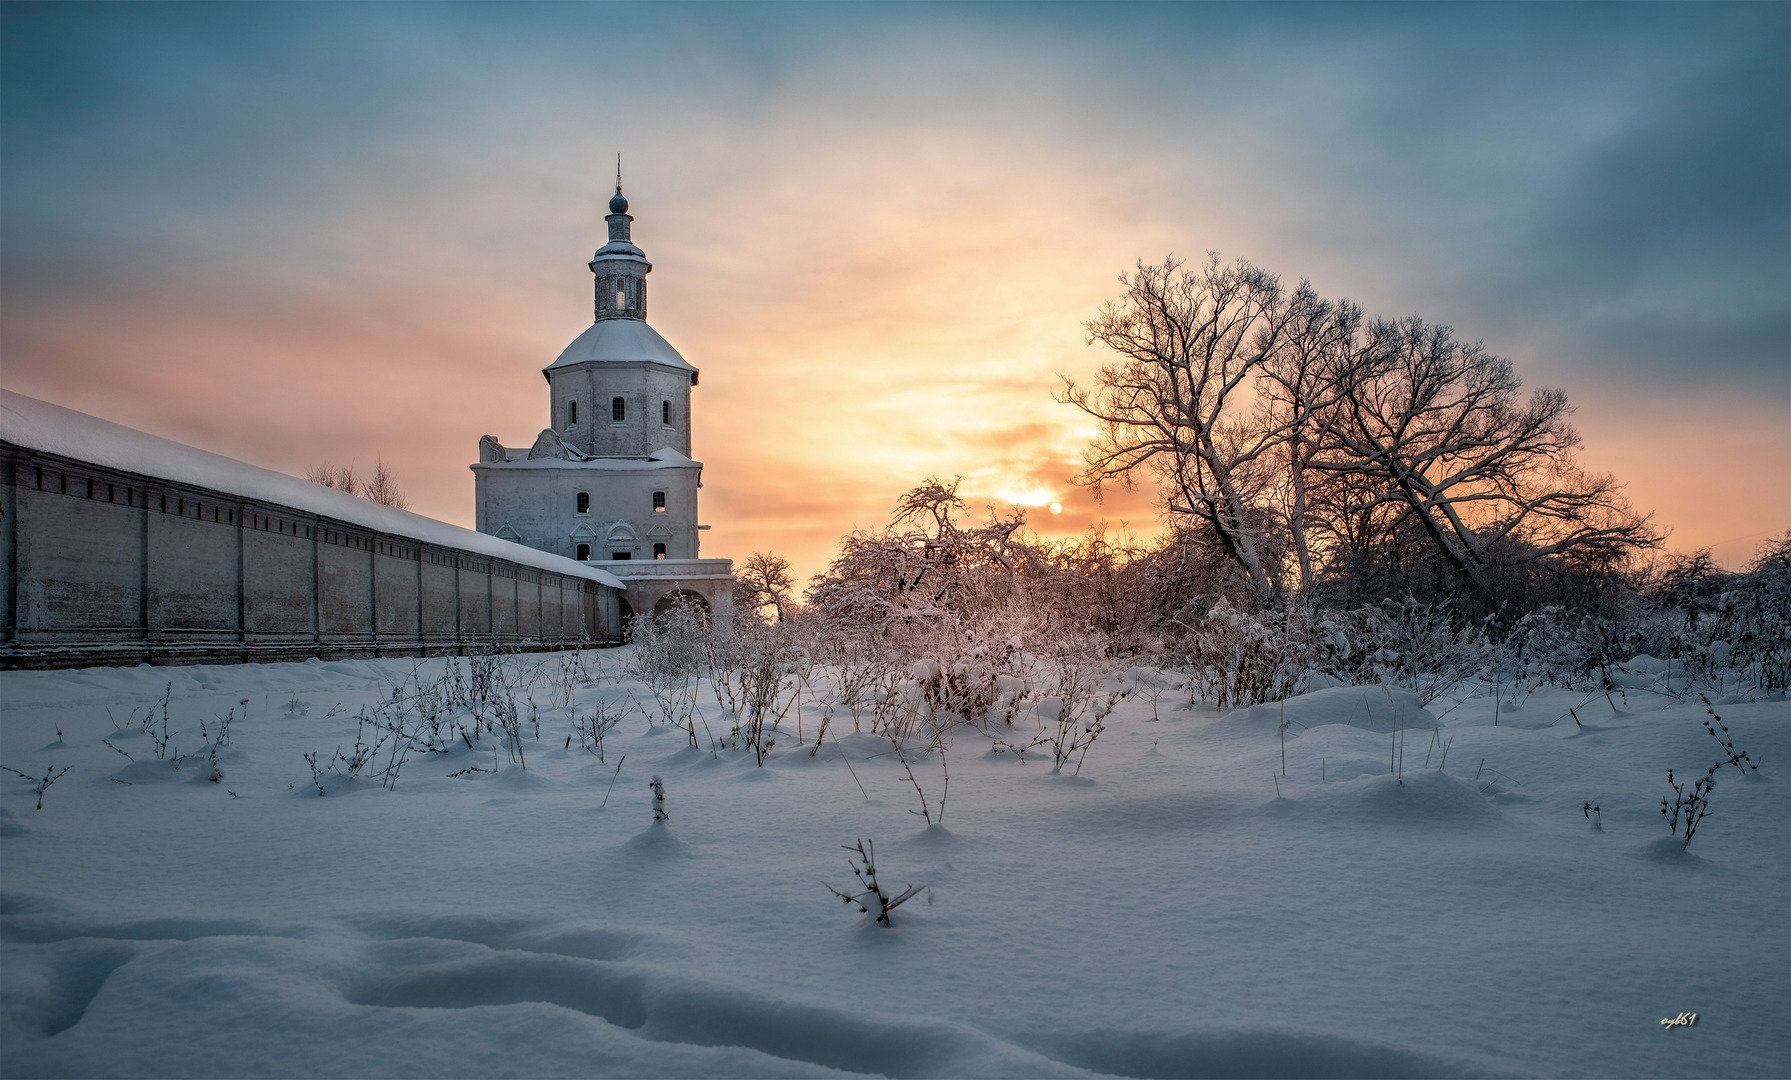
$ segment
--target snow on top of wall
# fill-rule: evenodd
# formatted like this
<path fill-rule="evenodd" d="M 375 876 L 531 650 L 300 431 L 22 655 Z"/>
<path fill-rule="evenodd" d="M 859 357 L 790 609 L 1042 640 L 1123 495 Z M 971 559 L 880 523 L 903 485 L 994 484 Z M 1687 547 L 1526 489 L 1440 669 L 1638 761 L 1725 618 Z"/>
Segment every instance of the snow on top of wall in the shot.
<path fill-rule="evenodd" d="M 657 450 L 647 458 L 589 458 L 578 460 L 551 457 L 531 459 L 527 457 L 527 449 L 505 447 L 506 460 L 501 462 L 481 462 L 473 464 L 472 469 L 509 469 L 550 468 L 621 472 L 689 468 L 702 469 L 702 463 L 686 457 L 674 449 L 664 448 Z"/>
<path fill-rule="evenodd" d="M 380 505 L 288 475 L 265 469 L 0 388 L 0 439 L 28 448 L 131 473 L 198 486 L 241 497 L 251 498 L 395 535 L 555 572 L 591 579 L 615 588 L 626 588 L 615 575 L 579 562 L 396 508 Z"/>
<path fill-rule="evenodd" d="M 619 318 L 596 321 L 570 344 L 548 370 L 589 362 L 655 362 L 695 373 L 697 369 L 691 365 L 660 335 L 642 320 Z"/>

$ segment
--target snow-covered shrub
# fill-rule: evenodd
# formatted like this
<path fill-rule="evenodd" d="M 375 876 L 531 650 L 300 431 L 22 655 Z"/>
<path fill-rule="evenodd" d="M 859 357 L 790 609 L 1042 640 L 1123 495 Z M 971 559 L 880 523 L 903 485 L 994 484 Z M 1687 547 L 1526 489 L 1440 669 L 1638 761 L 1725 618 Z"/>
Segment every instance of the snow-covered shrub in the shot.
<path fill-rule="evenodd" d="M 780 725 L 798 707 L 809 666 L 805 649 L 789 623 L 753 622 L 734 627 L 718 628 L 708 639 L 706 672 L 718 705 L 735 723 L 723 742 L 735 749 L 751 749 L 760 766 L 775 744 Z"/>
<path fill-rule="evenodd" d="M 1725 694 L 1776 697 L 1791 692 L 1791 532 L 1769 542 L 1742 574 L 1722 571 L 1706 551 L 1669 560 L 1643 583 L 1639 610 L 1630 617 L 1624 656 L 1645 653 L 1673 661 L 1673 671 L 1655 688 L 1678 697 L 1699 687 Z"/>
<path fill-rule="evenodd" d="M 636 618 L 634 626 L 634 651 L 628 672 L 646 686 L 661 721 L 686 732 L 692 747 L 700 746 L 694 729 L 700 678 L 708 649 L 707 636 L 695 614 L 682 607 L 675 606 L 663 612 Z"/>
<path fill-rule="evenodd" d="M 494 730 L 516 726 L 517 698 L 521 690 L 521 674 L 514 656 L 492 650 L 470 652 L 465 658 L 466 674 L 463 681 L 452 678 L 460 673 L 458 665 L 451 665 L 449 705 L 469 709 L 473 716 L 476 736 L 488 726 Z"/>
<path fill-rule="evenodd" d="M 11 773 L 32 785 L 32 789 L 37 798 L 35 810 L 41 811 L 45 792 L 70 769 L 66 766 L 61 768 L 47 767 L 42 777 L 35 777 L 10 767 L 0 766 L 0 770 Z"/>
<path fill-rule="evenodd" d="M 600 681 L 603 673 L 600 655 L 593 650 L 578 648 L 562 651 L 557 654 L 555 668 L 552 673 L 550 707 L 569 708 L 575 691 L 578 687 L 593 685 Z"/>
<path fill-rule="evenodd" d="M 1503 695 L 1515 702 L 1548 685 L 1582 689 L 1593 666 L 1594 639 L 1587 634 L 1584 620 L 1558 606 L 1549 606 L 1525 613 L 1500 635 L 1489 649 L 1489 657 Z"/>
<path fill-rule="evenodd" d="M 1356 630 L 1355 651 L 1360 658 L 1358 674 L 1350 682 L 1370 681 L 1362 676 L 1371 673 L 1373 681 L 1412 690 L 1426 705 L 1463 680 L 1480 673 L 1488 661 L 1488 643 L 1483 630 L 1475 626 L 1457 627 L 1446 604 L 1427 604 L 1409 597 L 1401 601 L 1361 610 Z"/>
<path fill-rule="evenodd" d="M 659 775 L 653 775 L 649 782 L 649 786 L 652 792 L 652 804 L 655 824 L 659 824 L 669 820 L 669 812 L 666 807 L 666 797 L 664 785 L 662 779 Z"/>
<path fill-rule="evenodd" d="M 1703 683 L 1729 691 L 1774 696 L 1791 692 L 1791 531 L 1767 544 L 1743 574 L 1728 580 L 1713 605 L 1691 629 L 1692 642 L 1686 651 L 1693 676 L 1702 676 Z M 1735 685 L 1725 685 L 1712 676 L 1729 672 Z"/>
<path fill-rule="evenodd" d="M 1704 722 L 1704 726 L 1709 734 L 1718 741 L 1726 759 L 1719 764 L 1731 764 L 1744 775 L 1751 769 L 1757 772 L 1760 764 L 1751 758 L 1745 751 L 1738 751 L 1734 744 L 1729 730 L 1715 711 L 1708 698 L 1701 695 L 1707 711 L 1712 719 Z M 1719 735 L 1717 728 L 1722 729 Z"/>
<path fill-rule="evenodd" d="M 236 707 L 232 707 L 223 717 L 218 718 L 217 727 L 213 730 L 201 719 L 201 733 L 206 745 L 202 751 L 208 759 L 207 779 L 213 783 L 221 783 L 223 776 L 221 762 L 222 750 L 230 745 L 230 726 L 236 715 Z M 242 710 L 245 721 L 248 714 L 249 700 L 245 698 L 239 701 L 238 705 Z"/>
<path fill-rule="evenodd" d="M 1178 642 L 1178 664 L 1187 675 L 1191 701 L 1207 700 L 1220 710 L 1282 700 L 1302 691 L 1311 660 L 1308 614 L 1292 608 L 1269 612 L 1243 612 L 1223 598 L 1192 626 Z"/>
<path fill-rule="evenodd" d="M 890 648 L 877 648 L 875 642 L 849 639 L 833 639 L 821 658 L 831 676 L 832 700 L 845 708 L 852 719 L 855 730 L 862 730 L 862 720 L 873 713 L 876 703 L 887 698 L 894 680 L 897 662 Z"/>
<path fill-rule="evenodd" d="M 1661 812 L 1668 824 L 1670 833 L 1677 836 L 1683 821 L 1683 839 L 1682 850 L 1688 848 L 1698 824 L 1709 813 L 1710 797 L 1716 785 L 1715 777 L 1721 763 L 1711 765 L 1705 775 L 1694 783 L 1690 792 L 1686 791 L 1683 785 L 1675 781 L 1673 771 L 1668 770 L 1668 782 L 1675 794 L 1673 801 L 1662 799 Z"/>
<path fill-rule="evenodd" d="M 319 765 L 319 755 L 316 751 L 304 755 L 312 774 L 312 780 L 320 796 L 326 794 L 321 779 L 327 771 L 351 780 L 356 779 L 389 749 L 387 764 L 375 774 L 383 786 L 393 787 L 411 748 L 410 740 L 406 738 L 402 723 L 388 721 L 364 708 L 358 715 L 355 742 L 346 754 L 341 746 L 337 746 L 328 762 Z"/>
<path fill-rule="evenodd" d="M 631 695 L 625 705 L 615 705 L 599 702 L 586 711 L 571 710 L 571 721 L 573 733 L 567 737 L 566 747 L 569 749 L 573 737 L 577 738 L 583 748 L 597 757 L 600 762 L 606 763 L 604 747 L 605 736 L 620 724 L 630 710 L 638 708 Z"/>
<path fill-rule="evenodd" d="M 173 738 L 180 733 L 169 729 L 171 709 L 172 684 L 170 681 L 161 697 L 149 705 L 133 707 L 125 724 L 120 726 L 113 717 L 115 733 L 123 733 L 127 727 L 135 726 L 140 733 L 149 736 L 158 760 L 170 760 L 171 753 L 174 766 L 178 769 L 182 756 L 174 749 Z M 112 748 L 128 758 L 129 754 L 113 746 Z"/>
<path fill-rule="evenodd" d="M 848 862 L 861 887 L 859 891 L 852 893 L 841 891 L 823 883 L 829 891 L 846 903 L 856 906 L 863 914 L 875 914 L 877 923 L 886 927 L 892 925 L 890 913 L 925 887 L 909 884 L 899 895 L 891 897 L 879 882 L 874 857 L 874 844 L 868 840 L 860 840 L 854 845 L 842 845 L 843 850 L 856 853 L 856 858 L 849 857 Z"/>
<path fill-rule="evenodd" d="M 868 715 L 872 733 L 936 746 L 956 726 L 969 723 L 987 731 L 1011 726 L 1024 714 L 1033 694 L 1031 670 L 1035 664 L 1027 646 L 1039 647 L 1046 637 L 1033 614 L 1006 605 L 970 616 L 942 613 L 925 625 L 909 624 L 901 633 L 859 641 L 835 664 L 825 665 L 832 671 L 836 699 L 847 705 L 857 726 Z"/>
<path fill-rule="evenodd" d="M 933 734 L 959 722 L 984 727 L 1011 726 L 1026 704 L 1030 691 L 1028 676 L 1029 661 L 1023 644 L 1027 636 L 1040 637 L 1038 624 L 1011 611 L 997 611 L 974 619 L 948 620 L 920 646 L 921 653 L 910 666 L 909 675 L 918 691 L 917 709 L 923 729 Z"/>
<path fill-rule="evenodd" d="M 1066 764 L 1074 761 L 1073 773 L 1078 774 L 1088 751 L 1104 730 L 1107 719 L 1119 702 L 1132 692 L 1129 687 L 1109 692 L 1103 688 L 1106 669 L 1092 649 L 1078 648 L 1076 642 L 1060 640 L 1054 652 L 1043 664 L 1046 689 L 1034 707 L 1053 757 L 1053 773 L 1059 773 Z"/>
<path fill-rule="evenodd" d="M 928 828 L 943 822 L 949 790 L 949 767 L 944 742 L 936 742 L 919 753 L 918 758 L 923 759 L 936 751 L 939 755 L 942 768 L 943 782 L 937 804 L 939 813 L 935 819 L 932 808 L 915 772 L 909 751 L 898 736 L 891 734 L 889 738 L 895 753 L 904 770 L 905 777 L 915 792 L 920 809 L 910 809 L 910 813 L 922 817 Z"/>

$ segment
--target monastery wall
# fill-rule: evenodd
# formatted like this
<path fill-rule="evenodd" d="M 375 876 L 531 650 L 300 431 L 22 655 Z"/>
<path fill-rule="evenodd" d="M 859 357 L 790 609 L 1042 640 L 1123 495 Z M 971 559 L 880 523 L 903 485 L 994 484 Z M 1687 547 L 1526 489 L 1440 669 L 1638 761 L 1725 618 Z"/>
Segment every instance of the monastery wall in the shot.
<path fill-rule="evenodd" d="M 449 653 L 497 647 L 535 649 L 621 640 L 620 591 L 578 568 L 562 572 L 523 562 L 387 532 L 355 521 L 189 483 L 148 476 L 0 440 L 0 667 L 59 667 L 151 663 L 213 663 Z M 436 531 L 465 532 L 433 521 Z"/>

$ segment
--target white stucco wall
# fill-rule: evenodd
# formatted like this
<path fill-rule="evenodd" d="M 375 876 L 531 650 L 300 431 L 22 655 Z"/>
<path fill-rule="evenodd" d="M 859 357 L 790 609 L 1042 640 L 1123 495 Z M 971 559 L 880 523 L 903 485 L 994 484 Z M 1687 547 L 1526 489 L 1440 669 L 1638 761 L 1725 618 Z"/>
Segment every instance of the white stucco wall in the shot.
<path fill-rule="evenodd" d="M 665 543 L 667 559 L 698 558 L 697 488 L 702 465 L 682 459 L 672 463 L 611 461 L 581 462 L 545 460 L 474 464 L 477 530 L 554 554 L 576 559 L 579 543 L 589 543 L 591 560 L 610 559 L 617 550 L 626 550 L 634 561 L 654 559 L 653 544 Z M 609 533 L 616 524 L 626 525 L 635 539 L 618 547 L 609 543 Z M 653 493 L 665 491 L 666 510 L 654 513 Z M 590 495 L 588 513 L 576 511 L 580 491 Z"/>

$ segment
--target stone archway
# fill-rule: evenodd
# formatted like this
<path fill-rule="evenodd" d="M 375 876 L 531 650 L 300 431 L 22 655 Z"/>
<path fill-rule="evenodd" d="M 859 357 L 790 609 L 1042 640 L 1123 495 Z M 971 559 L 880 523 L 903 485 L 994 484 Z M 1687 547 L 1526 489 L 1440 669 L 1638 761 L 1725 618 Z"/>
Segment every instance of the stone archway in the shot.
<path fill-rule="evenodd" d="M 699 593 L 686 589 L 678 589 L 667 593 L 658 599 L 654 606 L 653 612 L 656 617 L 677 610 L 687 611 L 705 630 L 710 627 L 712 619 L 711 608 L 708 599 Z"/>
<path fill-rule="evenodd" d="M 632 641 L 636 614 L 633 607 L 625 597 L 618 595 L 617 599 L 618 607 L 618 621 L 621 640 L 625 642 Z"/>

